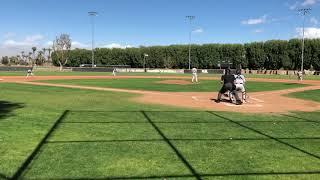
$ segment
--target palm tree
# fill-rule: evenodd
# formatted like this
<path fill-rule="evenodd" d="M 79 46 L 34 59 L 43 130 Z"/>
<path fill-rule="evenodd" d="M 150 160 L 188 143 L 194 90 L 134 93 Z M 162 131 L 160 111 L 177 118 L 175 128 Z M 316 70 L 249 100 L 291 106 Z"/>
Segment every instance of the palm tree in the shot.
<path fill-rule="evenodd" d="M 29 52 L 27 58 L 28 56 L 28 64 L 31 60 L 32 63 L 32 60 L 31 55 L 35 53 Z"/>
<path fill-rule="evenodd" d="M 46 48 L 42 48 L 43 56 L 44 58 L 47 50 Z"/>
<path fill-rule="evenodd" d="M 35 53 L 37 49 L 36 47 L 32 47 L 33 55 L 33 59 L 35 59 Z"/>
<path fill-rule="evenodd" d="M 24 53 L 26 52 L 22 51 L 21 52 L 21 56 L 23 60 L 24 58 Z"/>
<path fill-rule="evenodd" d="M 44 52 L 43 51 L 39 51 L 38 54 L 38 56 L 36 64 L 38 65 L 42 65 L 43 63 L 43 56 Z"/>
<path fill-rule="evenodd" d="M 48 60 L 50 63 L 51 59 L 51 53 L 52 49 L 50 48 L 46 49 L 48 50 Z"/>
<path fill-rule="evenodd" d="M 27 60 L 28 56 L 29 55 L 23 55 L 24 63 L 25 64 L 26 64 L 28 59 Z"/>

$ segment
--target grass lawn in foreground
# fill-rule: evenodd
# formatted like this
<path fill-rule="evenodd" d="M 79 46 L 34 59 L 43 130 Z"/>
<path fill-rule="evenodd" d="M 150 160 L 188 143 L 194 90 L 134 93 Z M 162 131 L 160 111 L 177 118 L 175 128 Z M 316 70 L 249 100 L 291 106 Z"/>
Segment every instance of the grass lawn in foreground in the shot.
<path fill-rule="evenodd" d="M 0 83 L 1 92 L 0 131 L 0 180 L 12 177 L 65 110 L 70 110 L 54 128 L 30 162 L 22 172 L 20 178 L 31 179 L 61 179 L 138 178 L 178 179 L 195 178 L 210 179 L 219 178 L 248 179 L 320 179 L 320 137 L 319 123 L 292 117 L 276 115 L 250 115 L 234 113 L 194 111 L 176 108 L 135 103 L 127 100 L 134 95 L 123 93 L 105 92 L 62 88 Z M 319 116 L 319 112 L 312 113 L 294 114 L 294 116 L 304 115 L 302 117 Z"/>
<path fill-rule="evenodd" d="M 218 91 L 221 87 L 220 81 L 214 80 L 203 80 L 198 84 L 189 84 L 185 85 L 171 84 L 166 84 L 158 83 L 167 79 L 155 79 L 150 79 L 89 79 L 67 80 L 49 80 L 44 82 L 65 84 L 78 85 L 98 87 L 104 87 L 125 89 L 138 90 L 160 91 L 165 92 L 209 92 Z M 256 82 L 252 81 L 247 83 L 246 86 L 247 92 L 252 92 L 267 91 L 287 89 L 294 88 L 303 87 L 307 85 L 295 83 L 281 83 L 275 82 L 277 83 L 263 82 Z"/>
<path fill-rule="evenodd" d="M 160 178 L 171 177 L 177 178 L 192 177 L 211 178 L 222 175 L 233 178 L 258 178 L 249 174 L 271 173 L 267 176 L 258 176 L 266 179 L 279 178 L 307 178 L 320 177 L 315 174 L 304 174 L 308 172 L 317 172 L 320 168 L 320 161 L 317 157 L 319 144 L 319 127 L 316 123 L 313 127 L 309 122 L 298 122 L 301 129 L 293 128 L 298 123 L 285 116 L 277 116 L 285 126 L 275 126 L 273 121 L 260 121 L 248 123 L 239 115 L 240 125 L 232 122 L 234 120 L 221 113 L 217 113 L 218 117 L 208 112 L 159 111 L 131 112 L 105 112 L 71 111 L 55 130 L 24 174 L 24 178 L 51 178 L 55 179 L 70 178 L 139 178 L 156 177 Z M 121 119 L 115 120 L 120 116 L 129 116 L 133 114 L 132 122 L 125 122 Z M 204 117 L 204 121 L 195 121 L 200 117 Z M 292 172 L 298 173 L 294 176 L 288 174 Z M 97 113 L 97 119 L 91 118 Z M 293 132 L 283 134 L 279 129 L 285 132 Z M 117 126 L 118 131 L 112 127 Z M 188 114 L 188 119 L 183 115 Z M 260 115 L 254 115 L 257 119 Z M 142 130 L 146 133 L 138 133 Z M 241 176 L 235 176 L 238 172 Z M 136 123 L 137 127 L 131 124 Z M 130 126 L 131 130 L 126 129 Z"/>
<path fill-rule="evenodd" d="M 100 111 L 111 110 L 124 110 L 159 109 L 172 109 L 172 107 L 165 108 L 161 106 L 146 105 L 128 101 L 128 99 L 134 95 L 123 93 L 105 92 L 81 90 L 63 88 L 22 85 L 6 83 L 0 83 L 1 92 L 0 97 L 0 180 L 2 175 L 11 177 L 14 173 L 46 134 L 55 122 L 61 115 L 64 110 L 96 110 Z M 134 115 L 129 115 L 125 121 L 129 121 Z M 115 118 L 120 120 L 121 116 Z M 94 115 L 96 118 L 100 115 Z"/>

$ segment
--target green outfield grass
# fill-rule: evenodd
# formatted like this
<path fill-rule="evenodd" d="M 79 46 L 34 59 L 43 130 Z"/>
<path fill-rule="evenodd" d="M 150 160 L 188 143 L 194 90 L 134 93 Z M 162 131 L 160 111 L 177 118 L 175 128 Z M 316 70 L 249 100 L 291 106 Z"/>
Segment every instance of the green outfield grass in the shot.
<path fill-rule="evenodd" d="M 311 91 L 307 91 L 292 93 L 287 96 L 292 97 L 303 99 L 315 101 L 320 102 L 320 90 L 309 90 Z"/>
<path fill-rule="evenodd" d="M 60 80 L 54 80 L 44 81 L 44 82 L 65 84 L 78 85 L 100 87 L 104 87 L 125 89 L 138 90 L 160 91 L 165 92 L 214 92 L 218 91 L 221 87 L 220 81 L 216 80 L 203 80 L 198 84 L 177 85 L 175 84 L 163 84 L 158 82 L 162 81 L 167 79 L 151 79 L 96 79 Z M 246 86 L 248 92 L 268 91 L 286 89 L 302 87 L 307 85 L 292 83 L 280 83 L 260 82 L 256 82 L 252 81 L 247 83 Z"/>
<path fill-rule="evenodd" d="M 137 103 L 127 100 L 135 95 L 124 93 L 105 92 L 62 88 L 0 83 L 1 92 L 0 111 L 0 179 L 18 178 L 29 179 L 102 179 L 106 178 L 147 179 L 260 179 L 320 179 L 320 129 L 319 120 L 312 121 L 311 119 L 319 116 L 320 112 L 306 113 L 296 113 L 289 116 L 285 115 L 274 115 L 244 114 L 225 112 L 209 112 Z M 29 162 L 21 166 L 29 156 Z"/>

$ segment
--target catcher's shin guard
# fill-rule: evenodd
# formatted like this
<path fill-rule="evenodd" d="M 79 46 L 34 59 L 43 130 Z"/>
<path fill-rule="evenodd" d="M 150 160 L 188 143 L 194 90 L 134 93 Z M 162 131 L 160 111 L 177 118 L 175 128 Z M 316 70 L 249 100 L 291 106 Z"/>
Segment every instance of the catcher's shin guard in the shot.
<path fill-rule="evenodd" d="M 243 92 L 242 94 L 242 98 L 243 102 L 246 102 L 247 97 L 246 92 Z"/>

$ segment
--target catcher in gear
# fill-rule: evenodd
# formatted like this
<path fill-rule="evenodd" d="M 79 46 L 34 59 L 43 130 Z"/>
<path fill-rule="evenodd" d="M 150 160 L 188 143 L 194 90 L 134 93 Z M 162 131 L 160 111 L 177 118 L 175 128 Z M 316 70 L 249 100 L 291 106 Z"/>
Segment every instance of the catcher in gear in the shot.
<path fill-rule="evenodd" d="M 223 83 L 223 85 L 219 92 L 217 99 L 215 101 L 216 103 L 220 103 L 222 99 L 221 99 L 223 94 L 229 91 L 233 94 L 236 100 L 236 104 L 241 106 L 242 102 L 236 92 L 236 87 L 234 83 L 235 81 L 235 76 L 231 74 L 231 73 L 230 69 L 226 69 L 224 75 L 222 75 L 221 80 Z"/>

